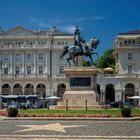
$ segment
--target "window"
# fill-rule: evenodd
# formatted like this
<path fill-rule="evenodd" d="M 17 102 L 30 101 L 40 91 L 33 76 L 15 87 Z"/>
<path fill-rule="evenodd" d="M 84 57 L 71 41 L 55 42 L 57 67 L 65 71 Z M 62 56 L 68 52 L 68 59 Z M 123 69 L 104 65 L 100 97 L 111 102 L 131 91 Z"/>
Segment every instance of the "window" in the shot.
<path fill-rule="evenodd" d="M 8 61 L 8 54 L 4 54 L 4 61 Z"/>
<path fill-rule="evenodd" d="M 132 44 L 135 44 L 135 41 L 133 39 Z"/>
<path fill-rule="evenodd" d="M 128 54 L 128 60 L 132 60 L 132 53 L 130 51 Z"/>
<path fill-rule="evenodd" d="M 39 74 L 43 74 L 43 66 L 39 66 Z"/>
<path fill-rule="evenodd" d="M 18 61 L 20 60 L 20 54 L 18 52 L 15 56 L 15 60 Z"/>
<path fill-rule="evenodd" d="M 64 45 L 64 42 L 62 40 L 61 45 Z"/>
<path fill-rule="evenodd" d="M 124 44 L 127 44 L 127 41 L 124 41 Z"/>
<path fill-rule="evenodd" d="M 39 60 L 43 60 L 43 54 L 41 53 L 39 53 Z"/>
<path fill-rule="evenodd" d="M 20 70 L 19 66 L 16 66 L 15 69 L 15 74 L 18 75 L 20 74 Z"/>
<path fill-rule="evenodd" d="M 60 45 L 60 42 L 57 42 L 57 45 Z"/>
<path fill-rule="evenodd" d="M 30 42 L 30 46 L 32 46 L 32 44 L 34 43 Z"/>
<path fill-rule="evenodd" d="M 63 60 L 63 57 L 61 52 L 59 55 L 59 59 L 62 60 Z"/>
<path fill-rule="evenodd" d="M 8 74 L 8 67 L 7 67 L 5 68 L 4 69 L 4 74 Z"/>
<path fill-rule="evenodd" d="M 28 53 L 27 56 L 27 61 L 31 61 L 31 53 Z"/>
<path fill-rule="evenodd" d="M 66 40 L 65 45 L 68 45 L 68 42 Z"/>
<path fill-rule="evenodd" d="M 62 66 L 60 66 L 59 71 L 60 74 L 63 74 L 64 72 L 64 67 Z"/>
<path fill-rule="evenodd" d="M 128 44 L 131 44 L 131 40 L 128 40 Z"/>
<path fill-rule="evenodd" d="M 29 74 L 30 76 L 31 72 L 31 66 L 27 66 L 27 74 Z"/>
<path fill-rule="evenodd" d="M 132 66 L 128 66 L 128 75 L 132 75 Z"/>

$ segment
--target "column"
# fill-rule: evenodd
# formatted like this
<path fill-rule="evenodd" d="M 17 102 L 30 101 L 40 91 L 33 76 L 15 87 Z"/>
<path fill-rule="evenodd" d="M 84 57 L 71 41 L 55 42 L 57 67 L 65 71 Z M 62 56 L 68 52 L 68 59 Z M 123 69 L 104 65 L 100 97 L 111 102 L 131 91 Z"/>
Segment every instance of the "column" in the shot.
<path fill-rule="evenodd" d="M 100 90 L 102 97 L 102 102 L 105 103 L 106 101 L 105 88 L 104 86 L 101 86 Z"/>
<path fill-rule="evenodd" d="M 49 96 L 49 91 L 46 85 L 46 97 Z"/>
<path fill-rule="evenodd" d="M 14 68 L 13 61 L 13 52 L 11 52 L 10 55 L 10 74 L 14 74 L 13 71 L 13 66 Z"/>
<path fill-rule="evenodd" d="M 36 69 L 37 66 L 36 63 L 37 55 L 36 57 L 37 54 L 35 50 L 33 53 L 33 73 L 36 74 L 37 73 L 36 71 L 37 67 Z"/>
<path fill-rule="evenodd" d="M 23 85 L 22 87 L 22 95 L 24 95 L 24 90 L 25 92 Z"/>
<path fill-rule="evenodd" d="M 0 80 L 0 110 L 2 107 L 2 80 Z"/>
<path fill-rule="evenodd" d="M 44 62 L 45 60 L 44 69 L 44 73 L 47 74 L 47 60 L 48 62 L 47 58 L 48 59 L 47 55 L 47 51 L 45 51 L 44 56 L 45 54 L 44 60 L 45 58 Z"/>
<path fill-rule="evenodd" d="M 36 95 L 36 87 L 34 87 L 33 91 L 34 89 L 34 95 Z"/>
<path fill-rule="evenodd" d="M 11 86 L 11 95 L 13 95 L 13 86 Z"/>
<path fill-rule="evenodd" d="M 25 52 L 22 52 L 22 68 L 21 73 L 24 74 L 25 74 L 25 61 L 24 63 L 25 57 Z"/>
<path fill-rule="evenodd" d="M 116 89 L 115 92 L 115 101 L 122 101 L 122 94 L 121 89 Z"/>

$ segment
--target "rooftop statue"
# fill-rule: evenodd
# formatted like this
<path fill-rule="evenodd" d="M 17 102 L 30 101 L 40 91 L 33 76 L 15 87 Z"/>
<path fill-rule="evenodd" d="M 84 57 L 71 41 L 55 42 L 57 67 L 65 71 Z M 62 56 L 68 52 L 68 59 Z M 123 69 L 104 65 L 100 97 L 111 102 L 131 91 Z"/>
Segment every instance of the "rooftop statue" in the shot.
<path fill-rule="evenodd" d="M 99 45 L 99 40 L 96 38 L 95 37 L 90 39 L 88 42 L 84 42 L 86 41 L 84 40 L 83 39 L 80 35 L 80 31 L 78 27 L 77 26 L 74 33 L 75 37 L 75 40 L 73 45 L 69 46 L 64 46 L 63 53 L 62 51 L 62 56 L 66 56 L 64 55 L 68 53 L 69 55 L 68 59 L 67 57 L 66 60 L 69 64 L 71 66 L 70 60 L 72 60 L 75 65 L 77 65 L 77 63 L 75 61 L 75 57 L 78 56 L 83 55 L 87 57 L 89 57 L 91 65 L 94 66 L 92 56 L 94 54 L 96 54 L 98 57 L 98 53 L 94 51 L 97 47 L 98 43 Z"/>

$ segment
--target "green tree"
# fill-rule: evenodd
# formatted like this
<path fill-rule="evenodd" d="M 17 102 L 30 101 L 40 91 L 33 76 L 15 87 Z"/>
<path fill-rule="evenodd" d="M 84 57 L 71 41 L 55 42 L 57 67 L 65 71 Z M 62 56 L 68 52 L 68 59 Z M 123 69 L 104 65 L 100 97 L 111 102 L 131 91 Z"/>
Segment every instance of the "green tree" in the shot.
<path fill-rule="evenodd" d="M 99 59 L 94 62 L 96 66 L 97 64 L 98 66 L 98 67 L 102 69 L 105 68 L 109 67 L 114 68 L 115 66 L 115 59 L 113 57 L 114 48 L 113 48 L 106 50 L 103 55 L 99 57 Z"/>
<path fill-rule="evenodd" d="M 83 62 L 83 66 L 91 66 L 90 63 L 90 61 L 84 60 Z"/>

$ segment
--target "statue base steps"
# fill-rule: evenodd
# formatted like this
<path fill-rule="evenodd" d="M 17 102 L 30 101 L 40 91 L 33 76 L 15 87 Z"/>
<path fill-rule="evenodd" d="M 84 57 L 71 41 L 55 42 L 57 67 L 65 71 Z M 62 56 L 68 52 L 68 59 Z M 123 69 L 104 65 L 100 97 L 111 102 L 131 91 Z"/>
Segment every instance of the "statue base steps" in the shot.
<path fill-rule="evenodd" d="M 64 94 L 63 95 L 62 102 L 58 102 L 57 105 L 57 106 L 51 108 L 58 109 L 66 109 L 67 106 L 68 108 L 69 109 L 90 109 L 101 108 L 98 104 L 97 99 L 99 99 L 95 96 L 97 96 L 97 88 L 96 83 L 97 75 L 99 74 L 99 70 L 95 69 L 97 68 L 88 67 L 84 67 L 80 66 L 82 67 L 69 67 L 64 69 L 64 73 L 66 74 L 66 89 Z"/>
<path fill-rule="evenodd" d="M 92 109 L 99 108 L 97 109 L 101 108 L 100 104 L 99 106 L 97 101 L 96 103 L 96 95 L 94 91 L 87 90 L 87 91 L 85 90 L 83 91 L 65 91 L 65 93 L 63 95 L 63 100 L 61 102 L 57 102 L 57 106 L 51 106 L 50 109 L 65 109 L 67 108 L 71 110 L 85 110 L 86 108 L 91 110 Z"/>
<path fill-rule="evenodd" d="M 85 106 L 68 106 L 68 108 L 65 107 L 67 106 L 63 106 L 57 105 L 58 106 L 53 105 L 55 106 L 50 106 L 49 109 L 52 110 L 68 110 L 66 109 L 71 110 L 91 110 L 98 109 L 102 109 L 102 107 L 98 105 L 88 106 L 87 105 L 87 109 Z"/>

